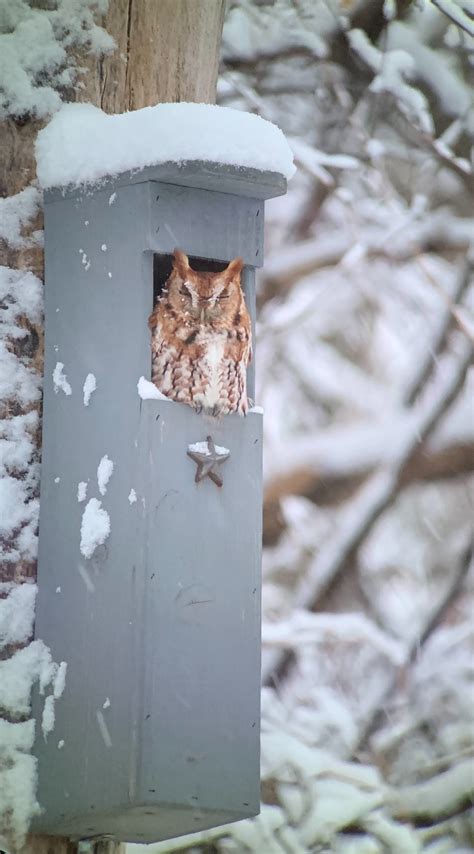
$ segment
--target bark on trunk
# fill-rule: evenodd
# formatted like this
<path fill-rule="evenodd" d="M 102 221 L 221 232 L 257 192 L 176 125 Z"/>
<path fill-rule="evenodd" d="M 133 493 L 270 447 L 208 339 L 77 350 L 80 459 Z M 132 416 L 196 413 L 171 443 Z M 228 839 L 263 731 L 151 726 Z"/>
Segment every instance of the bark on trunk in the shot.
<path fill-rule="evenodd" d="M 188 102 L 215 103 L 220 44 L 225 10 L 225 0 L 127 0 L 111 0 L 108 12 L 103 21 L 104 26 L 117 43 L 117 49 L 111 56 L 98 60 L 86 60 L 90 73 L 84 77 L 85 89 L 79 93 L 79 100 L 91 101 L 109 113 L 123 112 L 165 102 Z"/>

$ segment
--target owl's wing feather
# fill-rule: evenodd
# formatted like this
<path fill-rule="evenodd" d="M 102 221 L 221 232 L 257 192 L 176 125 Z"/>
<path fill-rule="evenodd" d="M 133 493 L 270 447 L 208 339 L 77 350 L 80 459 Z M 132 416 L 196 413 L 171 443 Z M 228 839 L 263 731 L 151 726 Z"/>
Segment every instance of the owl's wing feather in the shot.
<path fill-rule="evenodd" d="M 251 331 L 244 326 L 239 329 L 232 330 L 223 360 L 220 379 L 221 383 L 223 406 L 223 414 L 230 412 L 237 412 L 245 415 L 248 409 L 246 369 L 251 357 Z"/>

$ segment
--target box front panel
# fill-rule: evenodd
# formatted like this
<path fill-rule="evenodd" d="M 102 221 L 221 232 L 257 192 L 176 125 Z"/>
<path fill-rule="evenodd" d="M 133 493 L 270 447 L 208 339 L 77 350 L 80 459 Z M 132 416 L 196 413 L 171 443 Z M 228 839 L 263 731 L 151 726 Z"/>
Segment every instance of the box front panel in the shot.
<path fill-rule="evenodd" d="M 140 797 L 149 802 L 156 796 L 169 803 L 187 803 L 196 810 L 214 808 L 256 813 L 259 801 L 260 635 L 261 491 L 262 415 L 251 412 L 245 419 L 235 415 L 220 419 L 201 417 L 182 404 L 144 400 L 140 443 L 149 450 L 142 481 L 147 484 L 146 595 L 143 728 Z M 231 456 L 218 468 L 224 484 L 219 488 L 208 476 L 196 484 L 197 465 L 187 454 L 188 446 L 205 442 L 209 434 L 218 447 L 227 449 Z"/>
<path fill-rule="evenodd" d="M 246 265 L 260 267 L 263 263 L 263 238 L 264 202 L 259 200 L 186 187 L 150 182 L 148 186 L 150 211 L 150 232 L 148 238 L 148 248 L 156 252 L 165 254 L 170 253 L 176 248 L 180 248 L 189 255 L 225 261 L 229 261 L 238 256 L 242 257 Z"/>

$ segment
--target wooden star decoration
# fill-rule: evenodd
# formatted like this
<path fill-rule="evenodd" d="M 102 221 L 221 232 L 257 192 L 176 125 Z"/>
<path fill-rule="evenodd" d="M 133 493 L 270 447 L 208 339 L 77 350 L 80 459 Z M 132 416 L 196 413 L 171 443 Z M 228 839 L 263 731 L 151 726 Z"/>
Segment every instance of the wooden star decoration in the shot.
<path fill-rule="evenodd" d="M 205 442 L 198 443 L 195 445 L 189 445 L 187 454 L 197 465 L 195 477 L 196 484 L 208 476 L 218 487 L 223 487 L 223 480 L 218 468 L 230 457 L 230 452 L 226 449 L 216 446 L 212 437 L 208 436 Z"/>

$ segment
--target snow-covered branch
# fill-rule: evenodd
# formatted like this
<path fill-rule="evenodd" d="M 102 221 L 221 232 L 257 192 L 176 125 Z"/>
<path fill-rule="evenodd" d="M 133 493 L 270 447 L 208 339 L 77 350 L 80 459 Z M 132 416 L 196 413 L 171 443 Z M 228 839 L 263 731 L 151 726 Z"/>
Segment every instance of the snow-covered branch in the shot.
<path fill-rule="evenodd" d="M 389 797 L 391 807 L 395 816 L 407 820 L 413 820 L 417 822 L 434 820 L 438 821 L 461 810 L 470 808 L 474 794 L 474 759 L 466 759 L 431 779 L 412 785 L 392 790 Z"/>
<path fill-rule="evenodd" d="M 386 418 L 359 425 L 341 425 L 312 436 L 295 440 L 290 444 L 274 445 L 266 467 L 265 497 L 268 504 L 287 495 L 304 495 L 323 503 L 332 503 L 331 489 L 336 490 L 336 498 L 345 492 L 350 493 L 370 471 L 388 461 L 397 437 L 415 428 L 415 415 L 411 412 L 395 411 L 388 414 Z M 471 398 L 466 394 L 458 401 L 423 447 L 417 452 L 410 470 L 408 480 L 448 476 L 454 472 L 457 453 L 461 470 L 468 471 L 472 468 L 469 455 L 474 443 L 473 431 L 470 421 Z"/>
<path fill-rule="evenodd" d="M 409 423 L 393 442 L 390 457 L 363 486 L 348 507 L 341 511 L 337 534 L 321 547 L 300 583 L 294 598 L 294 607 L 311 609 L 334 582 L 343 570 L 349 557 L 360 545 L 376 520 L 394 499 L 402 484 L 403 473 L 417 447 L 429 437 L 441 417 L 458 393 L 472 360 L 473 346 L 469 340 L 460 340 L 457 354 L 446 357 L 438 367 L 437 385 L 428 389 Z M 283 665 L 284 659 L 279 654 L 266 657 L 263 664 L 263 676 L 264 682 Z"/>
<path fill-rule="evenodd" d="M 473 9 L 470 5 L 471 16 L 465 11 L 470 7 L 466 4 L 463 9 L 463 4 L 454 0 L 430 0 L 443 14 L 472 38 L 474 38 L 474 21 L 472 15 Z"/>
<path fill-rule="evenodd" d="M 395 261 L 401 261 L 417 257 L 428 248 L 436 247 L 442 250 L 454 250 L 467 251 L 472 239 L 473 222 L 472 218 L 453 217 L 451 212 L 442 209 L 434 212 L 416 223 L 405 220 L 395 238 L 386 244 L 386 231 L 375 227 L 370 228 L 364 237 L 364 256 L 373 259 L 380 257 Z M 276 251 L 268 256 L 262 276 L 264 281 L 274 282 L 281 286 L 286 287 L 303 276 L 307 276 L 319 269 L 336 266 L 354 246 L 354 241 L 348 233 L 325 234 L 318 238 L 298 243 L 291 247 Z M 262 327 L 262 334 L 267 334 L 267 323 Z M 272 332 L 274 324 L 269 324 Z"/>

